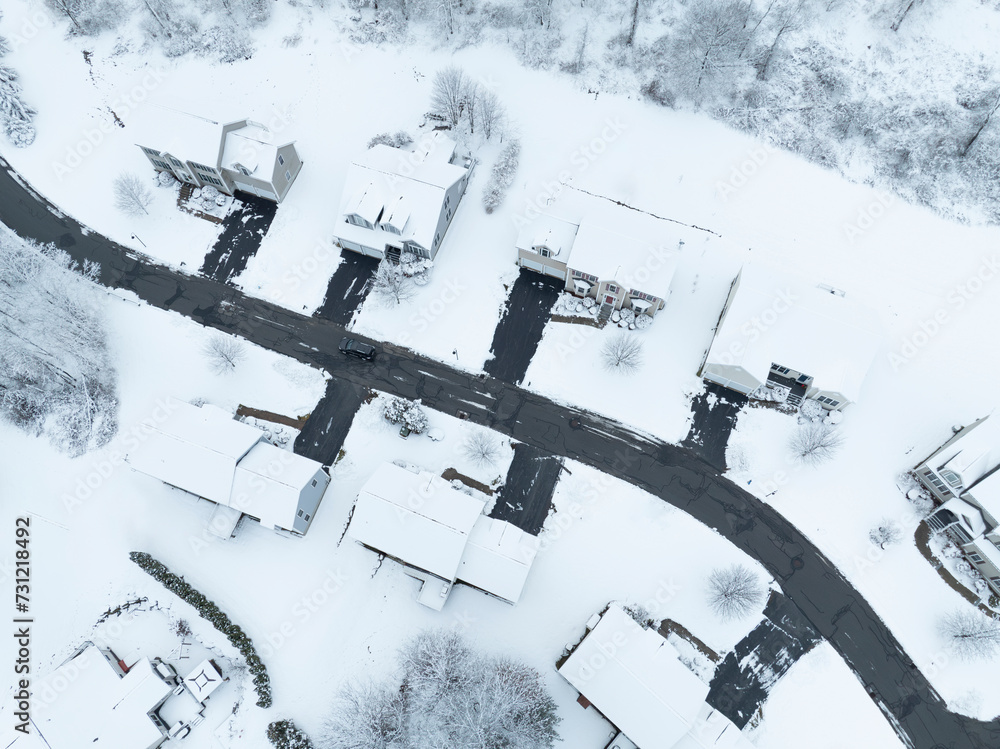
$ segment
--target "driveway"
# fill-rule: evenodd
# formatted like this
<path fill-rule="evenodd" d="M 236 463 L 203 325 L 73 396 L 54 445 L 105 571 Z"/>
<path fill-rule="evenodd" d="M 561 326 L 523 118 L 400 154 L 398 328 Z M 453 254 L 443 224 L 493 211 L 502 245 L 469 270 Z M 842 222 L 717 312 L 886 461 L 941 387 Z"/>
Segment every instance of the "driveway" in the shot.
<path fill-rule="evenodd" d="M 764 611 L 765 619 L 741 640 L 716 669 L 706 702 L 726 716 L 740 729 L 746 725 L 765 701 L 774 685 L 799 658 L 823 640 L 802 614 L 789 600 L 779 593 L 772 593 Z"/>
<path fill-rule="evenodd" d="M 249 259 L 256 254 L 275 216 L 277 209 L 277 203 L 244 193 L 239 191 L 236 198 L 241 204 L 240 208 L 229 213 L 223 221 L 223 229 L 216 243 L 206 257 L 199 272 L 219 282 L 228 283 L 245 269 Z"/>
<path fill-rule="evenodd" d="M 497 379 L 516 384 L 521 384 L 549 319 L 551 309 L 564 287 L 564 282 L 522 269 L 509 292 L 504 313 L 495 330 L 491 351 L 494 357 L 485 363 L 485 371 Z"/>
<path fill-rule="evenodd" d="M 367 388 L 352 382 L 340 379 L 332 379 L 328 384 L 325 394 L 309 417 L 295 442 L 294 452 L 317 461 L 326 466 L 332 466 L 336 461 L 357 412 L 368 394 Z"/>
<path fill-rule="evenodd" d="M 531 445 L 517 443 L 514 447 L 514 457 L 507 475 L 506 481 L 499 491 L 497 499 L 490 517 L 506 521 L 533 535 L 539 534 L 551 507 L 554 489 L 562 469 L 562 461 L 557 456 Z"/>
<path fill-rule="evenodd" d="M 349 325 L 355 313 L 364 302 L 371 287 L 371 283 L 380 262 L 376 259 L 347 250 L 341 250 L 342 260 L 331 277 L 323 304 L 314 312 L 316 316 L 344 327 Z"/>
<path fill-rule="evenodd" d="M 730 435 L 736 424 L 740 410 L 748 401 L 748 397 L 714 383 L 704 382 L 705 390 L 692 400 L 692 425 L 682 445 L 691 450 L 723 474 L 727 470 L 726 457 L 726 450 Z"/>

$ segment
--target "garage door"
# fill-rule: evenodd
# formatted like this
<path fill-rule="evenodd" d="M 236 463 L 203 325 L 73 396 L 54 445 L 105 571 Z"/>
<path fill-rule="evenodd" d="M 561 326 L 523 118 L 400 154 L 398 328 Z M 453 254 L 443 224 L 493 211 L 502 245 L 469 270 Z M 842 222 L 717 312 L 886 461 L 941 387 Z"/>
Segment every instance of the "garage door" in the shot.
<path fill-rule="evenodd" d="M 545 272 L 544 266 L 540 263 L 522 258 L 520 260 L 520 265 L 525 268 L 541 273 Z"/>
<path fill-rule="evenodd" d="M 269 189 L 256 187 L 255 185 L 248 183 L 244 183 L 234 178 L 234 184 L 237 190 L 241 190 L 260 197 L 275 201 L 278 200 L 277 195 Z"/>
<path fill-rule="evenodd" d="M 560 270 L 545 266 L 543 271 L 545 275 L 546 275 L 558 278 L 565 281 L 566 275 L 566 271 Z"/>

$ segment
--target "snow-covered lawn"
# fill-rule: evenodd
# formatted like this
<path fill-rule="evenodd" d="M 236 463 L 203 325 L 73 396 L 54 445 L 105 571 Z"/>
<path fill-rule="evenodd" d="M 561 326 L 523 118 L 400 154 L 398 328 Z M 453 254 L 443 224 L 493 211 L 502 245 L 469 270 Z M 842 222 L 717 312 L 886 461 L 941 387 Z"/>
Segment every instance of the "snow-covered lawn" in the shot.
<path fill-rule="evenodd" d="M 841 749 L 845 747 L 877 747 L 881 749 L 900 749 L 904 746 L 892 730 L 876 704 L 866 694 L 861 684 L 828 643 L 823 642 L 802 657 L 775 686 L 763 708 L 761 723 L 748 735 L 759 749 L 784 749 L 807 746 L 811 749 Z M 821 695 L 816 689 L 822 684 Z"/>

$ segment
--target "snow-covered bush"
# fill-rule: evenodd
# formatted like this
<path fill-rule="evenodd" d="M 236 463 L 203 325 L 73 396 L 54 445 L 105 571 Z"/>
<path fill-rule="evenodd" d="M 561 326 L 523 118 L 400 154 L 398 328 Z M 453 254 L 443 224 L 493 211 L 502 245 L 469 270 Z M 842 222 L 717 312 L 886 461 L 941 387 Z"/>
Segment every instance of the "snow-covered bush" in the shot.
<path fill-rule="evenodd" d="M 239 626 L 234 624 L 215 604 L 183 579 L 170 571 L 166 566 L 145 552 L 130 552 L 130 559 L 148 574 L 161 583 L 164 587 L 195 608 L 199 614 L 221 632 L 242 655 L 253 678 L 255 689 L 258 695 L 257 706 L 264 708 L 270 707 L 272 701 L 269 677 L 265 667 L 259 657 L 251 640 Z"/>
<path fill-rule="evenodd" d="M 476 465 L 480 467 L 495 465 L 501 454 L 501 443 L 494 433 L 485 429 L 477 429 L 471 433 L 462 446 L 462 453 Z"/>
<path fill-rule="evenodd" d="M 628 333 L 618 333 L 605 341 L 601 349 L 601 355 L 604 366 L 610 371 L 626 374 L 635 373 L 640 367 L 643 361 L 643 345 L 640 339 Z"/>
<path fill-rule="evenodd" d="M 8 232 L 0 230 L 0 416 L 31 434 L 46 434 L 57 447 L 75 456 L 105 444 L 116 434 L 118 417 L 117 374 L 110 358 L 101 297 L 91 282 L 98 278 L 98 267 L 93 264 L 76 265 L 61 249 L 29 243 Z"/>
<path fill-rule="evenodd" d="M 412 137 L 406 131 L 398 131 L 394 133 L 383 132 L 370 139 L 367 146 L 370 149 L 379 144 L 385 145 L 396 148 L 401 148 L 410 145 L 413 141 Z"/>
<path fill-rule="evenodd" d="M 401 263 L 394 262 L 388 258 L 384 258 L 380 263 L 372 280 L 371 290 L 382 303 L 389 306 L 398 305 L 413 298 L 417 292 L 415 287 L 417 283 L 413 277 L 406 274 Z"/>
<path fill-rule="evenodd" d="M 651 316 L 644 313 L 635 315 L 634 324 L 637 329 L 642 330 L 648 329 L 653 323 L 653 319 Z"/>
<path fill-rule="evenodd" d="M 741 564 L 735 564 L 729 567 L 712 569 L 708 583 L 708 602 L 711 609 L 724 621 L 739 619 L 747 616 L 763 606 L 766 589 L 754 572 Z"/>
<path fill-rule="evenodd" d="M 402 681 L 350 685 L 343 690 L 327 723 L 323 746 L 327 749 L 393 749 L 405 747 L 468 749 L 475 747 L 504 747 L 508 749 L 549 749 L 556 744 L 559 718 L 554 701 L 547 691 L 542 676 L 530 667 L 507 658 L 478 654 L 453 629 L 424 632 L 405 645 L 401 652 Z"/>
<path fill-rule="evenodd" d="M 396 397 L 390 397 L 385 400 L 383 407 L 383 417 L 392 424 L 403 424 L 414 433 L 419 434 L 425 431 L 428 426 L 428 418 L 419 401 L 411 401 Z"/>
<path fill-rule="evenodd" d="M 430 279 L 430 271 L 433 266 L 433 262 L 428 259 L 419 257 L 415 254 L 411 252 L 402 252 L 400 259 L 400 267 L 404 276 L 412 279 L 415 284 L 419 286 L 426 285 Z"/>
<path fill-rule="evenodd" d="M 837 429 L 826 424 L 809 421 L 799 426 L 789 439 L 789 447 L 795 459 L 807 465 L 816 466 L 831 459 L 843 444 L 843 437 Z"/>
<path fill-rule="evenodd" d="M 281 720 L 270 723 L 267 729 L 267 738 L 275 749 L 313 749 L 313 744 L 306 734 L 295 726 L 294 722 L 290 720 Z"/>
<path fill-rule="evenodd" d="M 507 192 L 512 184 L 519 164 L 520 146 L 519 140 L 513 138 L 501 151 L 492 169 L 490 177 L 484 187 L 483 200 L 484 209 L 489 215 L 502 204 Z"/>
<path fill-rule="evenodd" d="M 167 188 L 172 187 L 178 184 L 178 181 L 172 173 L 167 171 L 160 171 L 156 173 L 155 181 L 159 187 Z"/>

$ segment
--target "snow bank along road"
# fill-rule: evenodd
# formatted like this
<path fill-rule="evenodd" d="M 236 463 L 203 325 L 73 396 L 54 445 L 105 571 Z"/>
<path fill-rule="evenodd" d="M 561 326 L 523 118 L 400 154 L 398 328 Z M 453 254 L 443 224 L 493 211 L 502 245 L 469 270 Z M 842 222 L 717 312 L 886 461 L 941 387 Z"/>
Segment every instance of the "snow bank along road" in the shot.
<path fill-rule="evenodd" d="M 585 463 L 638 486 L 685 511 L 710 526 L 757 559 L 778 579 L 787 596 L 850 665 L 906 744 L 921 749 L 983 749 L 1000 746 L 1000 722 L 986 723 L 952 714 L 868 604 L 815 546 L 774 510 L 725 479 L 690 450 L 656 440 L 617 422 L 576 409 L 489 377 L 480 378 L 389 344 L 378 344 L 382 354 L 374 364 L 350 360 L 336 352 L 344 330 L 324 319 L 305 317 L 205 277 L 189 276 L 159 265 L 82 227 L 35 193 L 0 158 L 0 220 L 24 237 L 56 244 L 76 258 L 100 262 L 102 282 L 110 288 L 130 289 L 154 306 L 179 312 L 202 324 L 244 336 L 259 345 L 326 369 L 332 376 L 409 398 L 421 398 L 427 406 L 449 413 L 464 410 L 473 420 L 505 433 L 518 440 Z M 570 429 L 569 420 L 580 418 L 583 428 Z"/>

